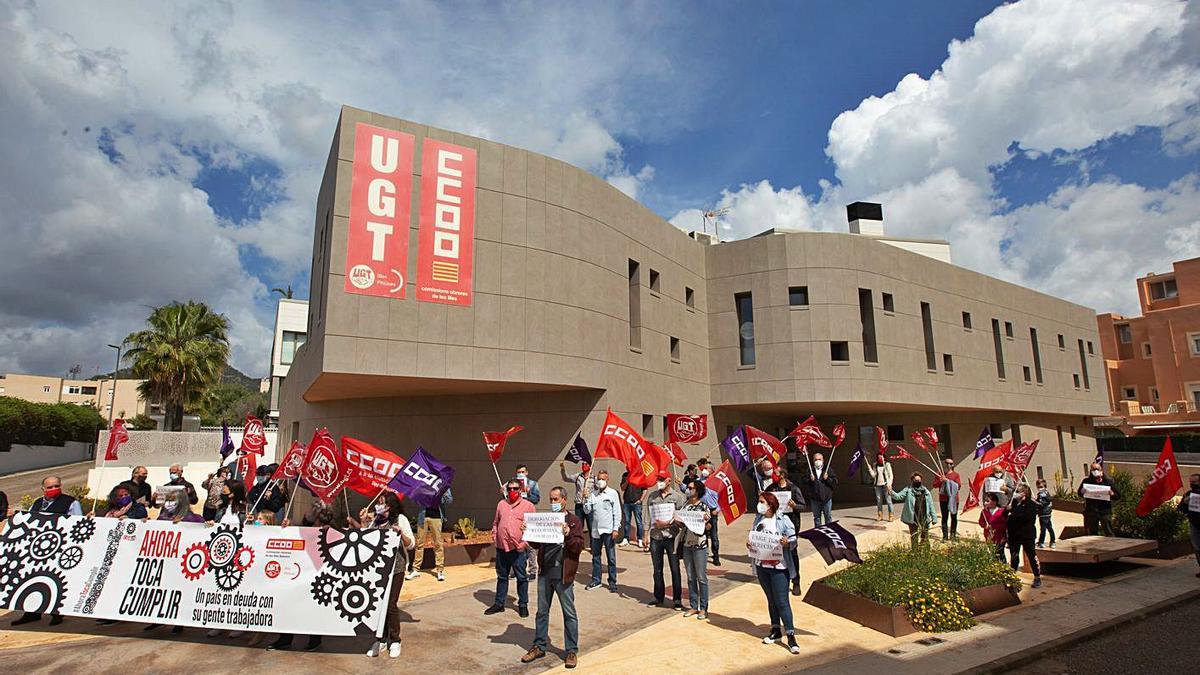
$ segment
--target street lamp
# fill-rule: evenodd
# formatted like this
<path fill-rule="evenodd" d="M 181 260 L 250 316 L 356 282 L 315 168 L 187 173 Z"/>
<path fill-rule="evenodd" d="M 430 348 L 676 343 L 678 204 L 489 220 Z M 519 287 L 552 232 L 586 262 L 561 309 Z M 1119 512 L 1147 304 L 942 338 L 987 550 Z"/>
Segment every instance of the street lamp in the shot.
<path fill-rule="evenodd" d="M 117 377 L 121 356 L 122 349 L 125 341 L 123 340 L 119 345 L 109 344 L 107 346 L 115 349 L 117 353 L 116 360 L 116 365 L 114 369 L 110 394 L 109 417 L 108 421 L 111 428 L 115 414 L 115 392 L 117 384 Z"/>

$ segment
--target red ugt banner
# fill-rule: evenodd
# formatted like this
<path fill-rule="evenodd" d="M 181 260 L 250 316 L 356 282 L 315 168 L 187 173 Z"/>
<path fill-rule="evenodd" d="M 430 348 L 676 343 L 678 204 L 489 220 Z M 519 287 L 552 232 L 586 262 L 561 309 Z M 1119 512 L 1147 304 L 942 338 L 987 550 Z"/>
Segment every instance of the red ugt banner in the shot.
<path fill-rule="evenodd" d="M 344 290 L 349 293 L 404 299 L 408 250 L 414 136 L 404 133 L 361 123 L 356 124 Z"/>
<path fill-rule="evenodd" d="M 251 453 L 262 456 L 266 445 L 266 439 L 264 427 L 262 421 L 255 417 L 248 415 L 246 418 L 241 445 L 240 449 L 244 452 Z"/>
<path fill-rule="evenodd" d="M 376 496 L 401 469 L 406 461 L 397 455 L 366 442 L 350 437 L 342 437 L 342 453 L 346 461 L 356 468 L 346 483 L 346 487 L 361 494 L 372 497 Z"/>
<path fill-rule="evenodd" d="M 300 477 L 317 499 L 328 505 L 356 472 L 356 468 L 345 459 L 326 429 L 317 429 L 309 445 L 309 451 Z"/>
<path fill-rule="evenodd" d="M 617 459 L 625 465 L 629 472 L 628 482 L 637 487 L 648 488 L 656 484 L 659 469 L 669 470 L 670 460 L 665 451 L 642 438 L 634 429 L 618 416 L 609 410 L 596 447 L 595 458 L 609 457 Z"/>
<path fill-rule="evenodd" d="M 1174 454 L 1169 436 L 1165 442 L 1150 481 L 1136 509 L 1136 514 L 1140 517 L 1148 516 L 1157 507 L 1171 499 L 1183 485 L 1179 469 Z"/>
<path fill-rule="evenodd" d="M 472 305 L 473 271 L 473 245 L 477 156 L 473 149 L 426 138 L 423 145 L 417 272 L 417 300 L 464 306 Z"/>
<path fill-rule="evenodd" d="M 668 437 L 668 443 L 696 444 L 707 436 L 707 415 L 668 414 L 666 417 Z"/>
<path fill-rule="evenodd" d="M 705 488 L 714 492 L 717 496 L 717 500 L 727 525 L 731 523 L 746 511 L 746 498 L 740 481 L 728 458 L 720 466 L 717 470 L 705 480 Z"/>
<path fill-rule="evenodd" d="M 293 440 L 291 445 L 285 455 L 279 463 L 274 473 L 271 477 L 271 480 L 285 480 L 294 479 L 300 476 L 308 450 L 305 445 Z"/>

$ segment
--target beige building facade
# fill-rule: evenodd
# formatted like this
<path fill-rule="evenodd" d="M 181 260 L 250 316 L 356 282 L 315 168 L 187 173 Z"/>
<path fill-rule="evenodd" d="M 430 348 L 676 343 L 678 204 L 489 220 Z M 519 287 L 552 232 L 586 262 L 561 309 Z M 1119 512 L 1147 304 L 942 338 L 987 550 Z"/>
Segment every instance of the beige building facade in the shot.
<path fill-rule="evenodd" d="M 1097 342 L 1094 311 L 951 265 L 946 242 L 887 242 L 869 204 L 850 205 L 850 232 L 773 232 L 741 241 L 712 244 L 681 231 L 597 177 L 555 159 L 482 139 L 346 107 L 336 129 L 317 203 L 307 336 L 281 389 L 279 448 L 326 425 L 334 435 L 359 437 L 407 456 L 418 444 L 455 467 L 455 516 L 489 517 L 499 494 L 480 434 L 520 423 L 526 430 L 511 440 L 499 467 L 503 477 L 525 462 L 544 488 L 563 483 L 557 465 L 578 432 L 593 446 L 609 407 L 655 442 L 663 442 L 666 413 L 710 414 L 710 437 L 685 449 L 691 458 L 719 458 L 718 442 L 732 427 L 746 422 L 777 434 L 812 413 L 826 428 L 845 420 L 850 434 L 831 464 L 843 475 L 856 441 L 873 447 L 872 427 L 885 426 L 900 440 L 919 427 L 938 426 L 961 471 L 972 471 L 975 437 L 987 426 L 999 436 L 1041 441 L 1033 462 L 1040 474 L 1079 474 L 1094 453 L 1090 419 L 1108 410 L 1101 360 L 1083 346 Z M 354 153 L 358 124 L 409 133 L 415 138 L 407 270 L 417 263 L 423 140 L 429 138 L 476 151 L 478 179 L 474 192 L 473 298 L 467 306 L 418 301 L 411 276 L 405 298 L 366 296 L 345 291 Z M 857 477 L 845 480 L 836 501 L 867 500 L 871 490 Z"/>
<path fill-rule="evenodd" d="M 117 380 L 115 400 L 113 396 L 113 383 L 112 379 L 100 380 L 78 380 L 47 376 L 10 373 L 0 377 L 0 394 L 39 403 L 68 403 L 80 405 L 91 405 L 97 408 L 105 419 L 109 419 L 113 406 L 116 411 L 115 417 L 132 418 L 139 414 L 150 414 L 150 405 L 136 391 L 142 380 Z"/>

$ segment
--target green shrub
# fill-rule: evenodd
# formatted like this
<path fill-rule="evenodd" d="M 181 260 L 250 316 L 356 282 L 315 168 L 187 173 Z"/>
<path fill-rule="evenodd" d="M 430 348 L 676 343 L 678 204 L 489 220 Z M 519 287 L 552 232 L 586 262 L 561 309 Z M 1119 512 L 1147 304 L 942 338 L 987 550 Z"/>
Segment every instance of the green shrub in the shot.
<path fill-rule="evenodd" d="M 68 441 L 96 443 L 98 431 L 105 427 L 105 422 L 94 407 L 60 403 L 56 404 L 35 403 L 11 397 L 0 396 L 0 451 L 9 451 L 12 444 L 61 446 Z"/>
<path fill-rule="evenodd" d="M 1129 472 L 1118 470 L 1109 475 L 1121 498 L 1113 503 L 1112 524 L 1114 532 L 1117 536 L 1155 540 L 1162 544 L 1188 540 L 1189 536 L 1187 516 L 1177 510 L 1172 502 L 1161 505 L 1144 518 L 1136 515 L 1136 508 L 1144 493 L 1149 477 L 1142 481 L 1136 481 Z"/>
<path fill-rule="evenodd" d="M 458 520 L 455 527 L 457 534 L 465 539 L 469 540 L 475 536 L 479 531 L 473 518 L 463 517 Z"/>
<path fill-rule="evenodd" d="M 905 605 L 907 617 L 917 629 L 927 632 L 944 632 L 964 629 L 974 625 L 974 619 L 959 592 L 1001 583 L 1015 592 L 1021 589 L 1021 581 L 1017 573 L 1008 566 L 996 560 L 994 546 L 978 539 L 961 539 L 949 543 L 914 549 L 906 542 L 887 545 L 868 553 L 862 565 L 853 566 L 832 575 L 825 582 L 836 588 L 890 606 Z"/>

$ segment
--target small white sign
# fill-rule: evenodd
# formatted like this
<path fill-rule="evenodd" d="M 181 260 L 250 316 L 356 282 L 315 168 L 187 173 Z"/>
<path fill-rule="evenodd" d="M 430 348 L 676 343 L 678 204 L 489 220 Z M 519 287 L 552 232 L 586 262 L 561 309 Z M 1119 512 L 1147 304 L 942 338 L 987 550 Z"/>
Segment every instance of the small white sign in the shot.
<path fill-rule="evenodd" d="M 1001 478 L 987 477 L 984 482 L 984 493 L 1002 493 L 1004 485 L 1004 480 Z"/>
<path fill-rule="evenodd" d="M 1193 513 L 1200 513 L 1200 494 L 1194 493 L 1188 493 L 1188 510 Z"/>
<path fill-rule="evenodd" d="M 789 491 L 773 491 L 772 494 L 774 494 L 778 501 L 779 505 L 778 514 L 785 514 L 793 512 L 789 504 L 792 499 L 792 493 Z"/>
<path fill-rule="evenodd" d="M 1106 485 L 1100 485 L 1085 483 L 1083 485 L 1085 499 L 1089 499 L 1107 501 L 1111 501 L 1111 488 Z"/>
<path fill-rule="evenodd" d="M 563 526 L 565 522 L 565 513 L 540 512 L 538 513 L 529 513 L 524 516 L 525 528 L 523 534 L 523 541 L 552 544 L 562 544 L 564 540 Z"/>
<path fill-rule="evenodd" d="M 673 522 L 676 511 L 675 504 L 670 502 L 662 502 L 650 505 L 650 514 L 652 523 L 663 522 Z"/>
<path fill-rule="evenodd" d="M 759 560 L 783 560 L 783 550 L 781 542 L 781 535 L 774 533 L 752 531 L 749 534 L 750 554 L 752 558 Z"/>
<path fill-rule="evenodd" d="M 704 521 L 705 512 L 701 510 L 682 510 L 676 513 L 676 518 L 686 526 L 688 530 L 698 535 L 704 535 L 705 519 Z"/>

